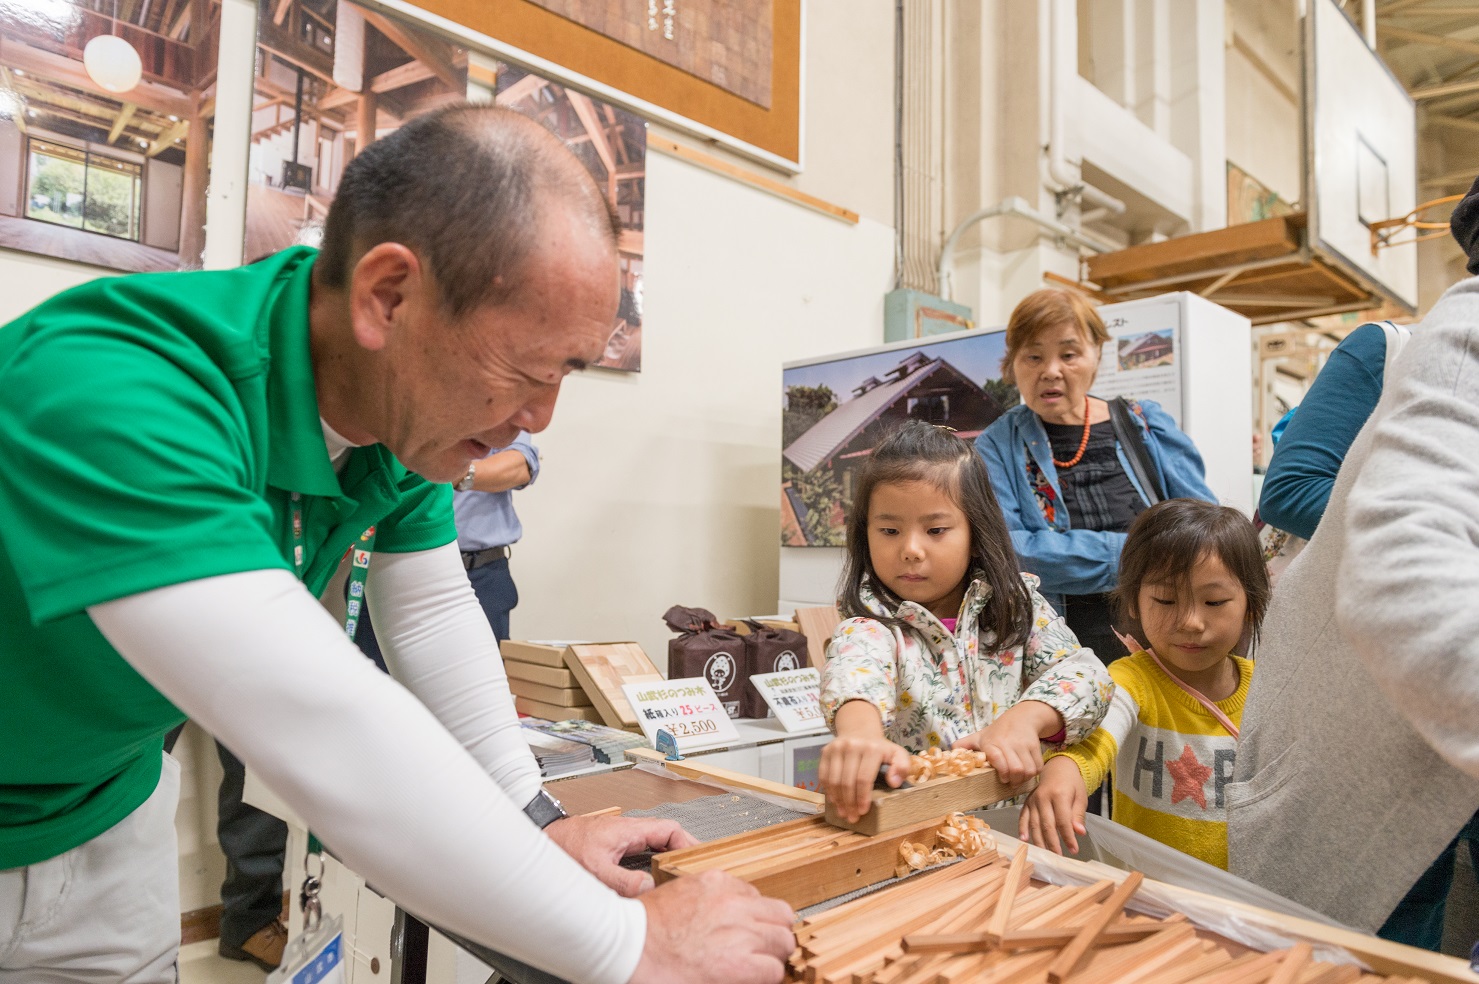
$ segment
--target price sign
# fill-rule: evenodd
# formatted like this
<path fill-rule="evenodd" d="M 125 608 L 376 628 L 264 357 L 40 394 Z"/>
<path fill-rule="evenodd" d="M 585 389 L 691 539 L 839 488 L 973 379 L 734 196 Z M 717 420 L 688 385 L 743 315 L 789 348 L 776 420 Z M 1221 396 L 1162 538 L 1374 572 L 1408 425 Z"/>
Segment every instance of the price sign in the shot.
<path fill-rule="evenodd" d="M 824 722 L 819 700 L 820 680 L 819 670 L 813 667 L 801 669 L 752 675 L 750 679 L 772 710 L 784 729 L 789 733 L 814 731 L 823 726 Z"/>
<path fill-rule="evenodd" d="M 654 682 L 627 682 L 622 685 L 622 689 L 635 712 L 644 734 L 651 743 L 660 727 L 666 729 L 676 738 L 680 753 L 735 743 L 740 739 L 723 705 L 706 679 L 698 677 Z"/>

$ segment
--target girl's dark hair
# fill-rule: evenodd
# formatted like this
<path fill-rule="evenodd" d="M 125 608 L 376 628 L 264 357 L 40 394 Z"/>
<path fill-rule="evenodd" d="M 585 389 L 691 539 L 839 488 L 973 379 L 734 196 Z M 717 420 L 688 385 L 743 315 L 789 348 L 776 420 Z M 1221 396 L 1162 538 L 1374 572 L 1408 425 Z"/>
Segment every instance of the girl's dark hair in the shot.
<path fill-rule="evenodd" d="M 1143 584 L 1173 583 L 1181 595 L 1189 590 L 1192 571 L 1199 560 L 1208 553 L 1215 554 L 1243 588 L 1247 601 L 1247 616 L 1251 642 L 1255 644 L 1272 592 L 1258 537 L 1252 523 L 1237 510 L 1196 499 L 1179 498 L 1164 501 L 1144 511 L 1131 526 L 1120 559 L 1119 579 L 1114 597 L 1122 617 L 1138 621 L 1138 597 Z"/>
<path fill-rule="evenodd" d="M 866 579 L 876 595 L 892 611 L 902 603 L 875 575 L 868 544 L 868 513 L 872 492 L 879 484 L 916 481 L 929 483 L 950 496 L 964 513 L 969 527 L 971 546 L 971 575 L 984 580 L 991 588 L 991 598 L 980 614 L 979 628 L 994 635 L 994 645 L 1003 649 L 1025 644 L 1030 633 L 1033 610 L 1030 594 L 1020 575 L 1018 562 L 984 465 L 971 444 L 942 427 L 909 419 L 874 449 L 858 478 L 847 526 L 847 554 L 839 589 L 839 609 L 845 617 L 870 617 L 891 625 L 903 624 L 896 618 L 879 616 L 865 607 L 860 593 Z"/>

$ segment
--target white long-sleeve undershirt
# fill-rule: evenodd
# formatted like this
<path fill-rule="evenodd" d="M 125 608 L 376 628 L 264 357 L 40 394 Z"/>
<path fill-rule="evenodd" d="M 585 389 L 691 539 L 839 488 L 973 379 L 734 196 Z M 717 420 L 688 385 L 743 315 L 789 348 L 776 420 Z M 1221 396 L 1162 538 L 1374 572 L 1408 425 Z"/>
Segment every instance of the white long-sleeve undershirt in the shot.
<path fill-rule="evenodd" d="M 645 939 L 645 909 L 607 889 L 533 826 L 520 809 L 538 791 L 538 771 L 521 738 L 500 661 L 489 654 L 493 637 L 461 570 L 454 544 L 428 551 L 374 557 L 369 586 L 373 615 L 392 670 L 405 687 L 374 669 L 310 593 L 287 571 L 263 570 L 191 581 L 94 606 L 88 612 L 104 636 L 142 676 L 234 751 L 298 812 L 345 863 L 409 910 L 441 926 L 574 982 L 624 984 L 635 970 Z M 460 586 L 446 583 L 455 570 Z"/>

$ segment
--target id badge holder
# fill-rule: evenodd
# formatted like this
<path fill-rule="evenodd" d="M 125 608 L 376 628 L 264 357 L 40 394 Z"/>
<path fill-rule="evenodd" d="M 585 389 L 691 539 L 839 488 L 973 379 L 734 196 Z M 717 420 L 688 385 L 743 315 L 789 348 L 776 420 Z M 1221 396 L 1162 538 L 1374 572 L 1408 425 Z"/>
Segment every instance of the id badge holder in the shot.
<path fill-rule="evenodd" d="M 304 932 L 286 946 L 280 967 L 267 976 L 265 984 L 343 984 L 346 980 L 342 918 L 338 916 L 324 918 L 318 897 L 322 878 L 310 874 L 305 877 L 301 897 L 304 913 Z"/>

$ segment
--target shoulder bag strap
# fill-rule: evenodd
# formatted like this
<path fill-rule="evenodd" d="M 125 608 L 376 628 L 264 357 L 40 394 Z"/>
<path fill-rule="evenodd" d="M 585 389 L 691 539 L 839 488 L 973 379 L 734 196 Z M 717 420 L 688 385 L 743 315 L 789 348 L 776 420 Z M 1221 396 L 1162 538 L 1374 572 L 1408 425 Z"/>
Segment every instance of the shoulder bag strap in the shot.
<path fill-rule="evenodd" d="M 1108 402 L 1111 422 L 1120 446 L 1126 451 L 1125 456 L 1141 487 L 1146 492 L 1147 506 L 1153 506 L 1165 498 L 1160 478 L 1145 441 L 1143 432 L 1125 397 L 1116 397 Z"/>

